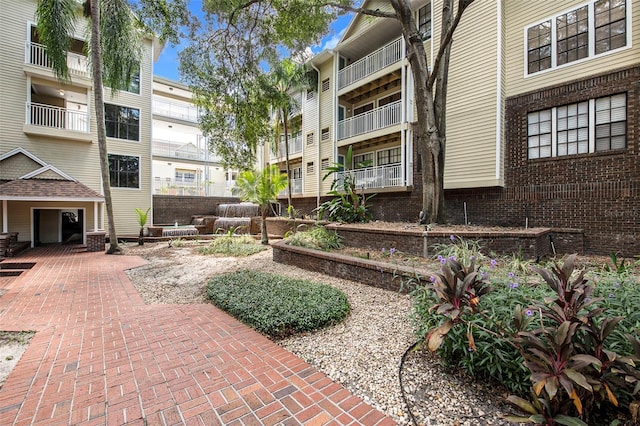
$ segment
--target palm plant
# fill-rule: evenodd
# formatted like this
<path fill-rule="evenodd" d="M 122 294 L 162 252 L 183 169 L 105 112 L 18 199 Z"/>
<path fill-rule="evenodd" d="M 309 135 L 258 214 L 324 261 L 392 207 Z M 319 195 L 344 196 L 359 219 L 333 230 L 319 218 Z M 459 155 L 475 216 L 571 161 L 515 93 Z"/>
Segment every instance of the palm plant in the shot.
<path fill-rule="evenodd" d="M 88 19 L 90 26 L 89 50 L 93 84 L 94 109 L 97 123 L 97 137 L 99 150 L 102 184 L 107 213 L 110 245 L 107 253 L 112 254 L 121 252 L 116 235 L 110 181 L 104 113 L 104 102 L 103 83 L 112 88 L 113 95 L 121 87 L 127 87 L 131 81 L 134 68 L 130 65 L 140 63 L 141 56 L 142 37 L 150 34 L 154 30 L 158 30 L 162 41 L 169 38 L 176 42 L 175 24 L 179 15 L 183 15 L 186 9 L 184 0 L 142 0 L 133 2 L 129 0 L 86 0 L 82 5 L 75 0 L 39 0 L 36 11 L 37 29 L 41 43 L 46 46 L 48 58 L 55 75 L 61 82 L 70 82 L 70 77 L 67 65 L 67 51 L 70 46 L 76 26 L 82 19 Z"/>
<path fill-rule="evenodd" d="M 146 224 L 148 219 L 148 215 L 151 208 L 149 208 L 145 211 L 142 210 L 142 209 L 136 208 L 135 209 L 140 227 L 138 242 L 139 246 L 144 244 L 144 227 Z"/>
<path fill-rule="evenodd" d="M 274 142 L 272 148 L 273 152 L 277 152 L 278 148 L 278 144 L 282 135 L 284 136 L 285 160 L 287 173 L 290 173 L 289 148 L 289 131 L 291 130 L 290 119 L 293 112 L 298 106 L 296 100 L 291 94 L 298 92 L 308 86 L 306 71 L 303 65 L 299 64 L 288 58 L 286 58 L 274 66 L 271 72 L 267 77 L 267 85 L 266 90 L 268 103 L 271 105 L 275 114 L 275 129 Z M 291 179 L 288 179 L 288 196 L 287 198 L 288 206 L 292 206 L 292 198 Z"/>
<path fill-rule="evenodd" d="M 239 174 L 236 184 L 234 188 L 234 192 L 241 200 L 251 202 L 259 205 L 261 212 L 261 240 L 262 244 L 268 244 L 268 237 L 266 225 L 266 219 L 268 211 L 272 202 L 276 201 L 278 194 L 287 187 L 288 178 L 286 174 L 281 174 L 277 165 L 272 165 L 260 171 L 245 171 Z"/>

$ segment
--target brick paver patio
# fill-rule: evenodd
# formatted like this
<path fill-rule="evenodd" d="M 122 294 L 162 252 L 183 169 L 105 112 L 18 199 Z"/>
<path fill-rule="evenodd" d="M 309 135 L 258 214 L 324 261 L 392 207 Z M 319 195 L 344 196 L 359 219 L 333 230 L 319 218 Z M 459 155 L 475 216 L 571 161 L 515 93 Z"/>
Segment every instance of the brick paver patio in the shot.
<path fill-rule="evenodd" d="M 3 262 L 35 262 L 36 266 L 17 277 L 0 278 L 0 286 L 7 291 L 0 299 L 0 330 L 37 330 L 28 348 L 0 391 L 0 425 L 134 424 L 145 425 L 200 425 L 345 424 L 390 425 L 394 422 L 300 359 L 211 305 L 145 305 L 124 271 L 145 264 L 142 258 L 130 256 L 107 256 L 102 253 L 87 253 L 76 247 L 35 249 Z"/>

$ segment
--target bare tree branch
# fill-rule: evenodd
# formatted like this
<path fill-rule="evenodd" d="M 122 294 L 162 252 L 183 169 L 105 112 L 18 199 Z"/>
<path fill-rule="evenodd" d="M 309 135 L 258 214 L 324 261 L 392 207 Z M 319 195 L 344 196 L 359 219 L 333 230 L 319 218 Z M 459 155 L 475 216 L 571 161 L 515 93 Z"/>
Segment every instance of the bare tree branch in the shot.
<path fill-rule="evenodd" d="M 378 10 L 379 9 L 374 10 L 358 7 L 354 7 L 337 3 L 331 2 L 326 2 L 325 5 L 343 10 L 349 12 L 357 13 L 370 16 L 382 18 L 389 18 L 398 19 L 398 15 L 395 13 L 386 12 Z"/>
<path fill-rule="evenodd" d="M 457 27 L 466 8 L 474 2 L 474 0 L 459 0 L 458 4 L 457 13 L 451 26 L 442 40 L 441 39 L 439 50 L 434 61 L 432 72 L 427 83 L 429 90 L 432 90 L 435 81 L 442 57 L 447 47 L 452 41 L 453 34 Z"/>

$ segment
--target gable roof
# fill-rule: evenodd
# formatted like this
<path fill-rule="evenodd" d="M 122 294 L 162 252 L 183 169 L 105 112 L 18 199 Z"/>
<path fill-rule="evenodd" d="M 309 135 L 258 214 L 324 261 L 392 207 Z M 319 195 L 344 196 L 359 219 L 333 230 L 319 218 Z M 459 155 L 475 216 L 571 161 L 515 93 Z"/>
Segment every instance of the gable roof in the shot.
<path fill-rule="evenodd" d="M 77 181 L 50 179 L 17 179 L 0 184 L 0 200 L 27 201 L 71 201 L 104 202 L 104 197 L 95 191 Z"/>

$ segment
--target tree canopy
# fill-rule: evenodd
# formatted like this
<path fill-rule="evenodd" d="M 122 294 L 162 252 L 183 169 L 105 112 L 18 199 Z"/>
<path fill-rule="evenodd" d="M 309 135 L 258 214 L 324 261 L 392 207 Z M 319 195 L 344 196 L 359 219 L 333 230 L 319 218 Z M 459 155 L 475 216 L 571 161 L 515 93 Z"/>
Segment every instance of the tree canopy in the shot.
<path fill-rule="evenodd" d="M 266 127 L 263 123 L 268 110 L 260 93 L 262 69 L 269 63 L 274 63 L 286 50 L 293 56 L 299 55 L 328 32 L 329 25 L 338 15 L 348 12 L 363 14 L 375 18 L 396 20 L 401 28 L 414 81 L 417 116 L 415 131 L 420 145 L 423 191 L 422 211 L 426 222 L 444 221 L 444 193 L 443 186 L 446 121 L 446 100 L 449 60 L 454 33 L 464 13 L 474 0 L 442 0 L 440 44 L 430 72 L 423 40 L 416 24 L 416 17 L 410 0 L 390 0 L 391 9 L 367 8 L 370 3 L 347 0 L 210 0 L 204 2 L 205 21 L 192 27 L 192 43 L 182 52 L 181 69 L 189 84 L 193 87 L 196 101 L 207 110 L 202 119 L 202 129 L 211 136 L 214 147 L 231 166 L 241 166 L 243 161 L 254 161 L 255 148 L 265 138 Z"/>

